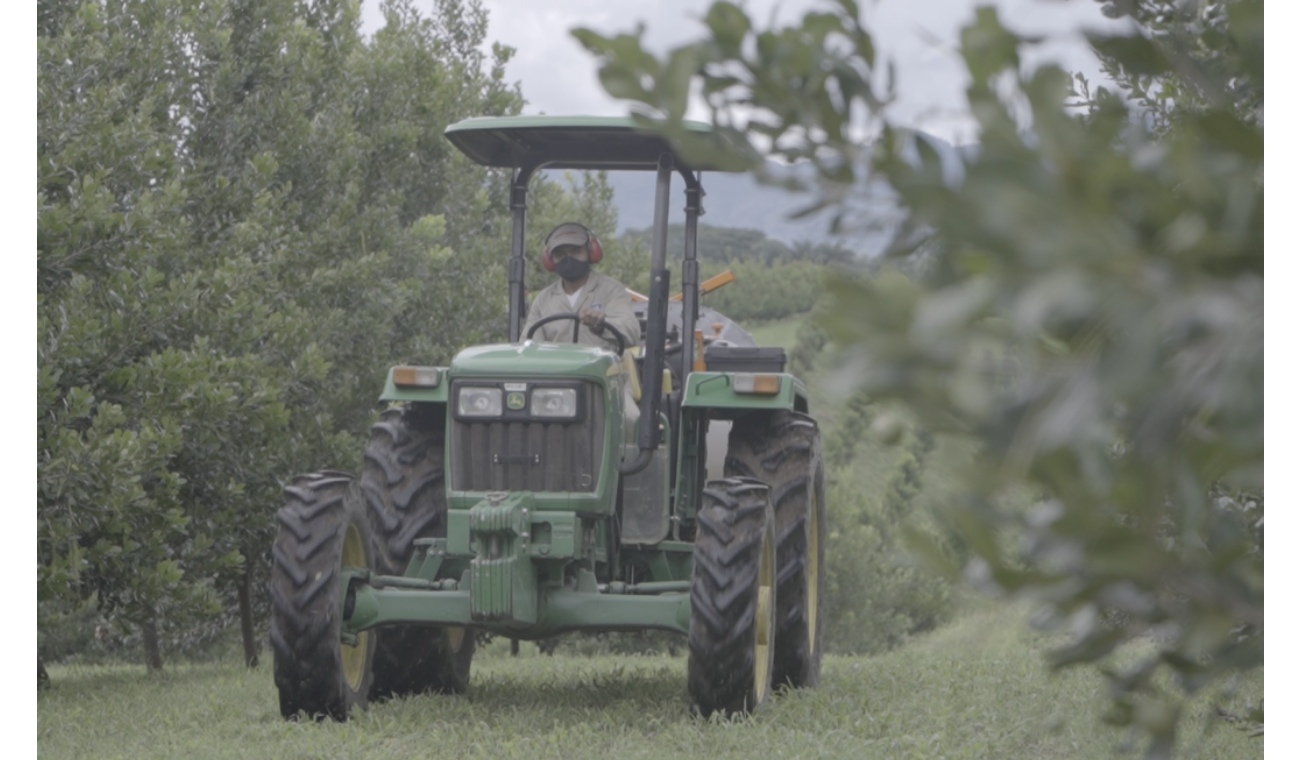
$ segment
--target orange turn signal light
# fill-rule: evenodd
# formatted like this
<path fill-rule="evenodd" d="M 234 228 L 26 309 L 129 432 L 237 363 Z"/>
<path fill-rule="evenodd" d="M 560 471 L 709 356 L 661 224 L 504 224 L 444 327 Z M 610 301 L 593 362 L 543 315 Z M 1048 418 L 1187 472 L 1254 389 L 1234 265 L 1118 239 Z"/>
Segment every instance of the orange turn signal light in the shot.
<path fill-rule="evenodd" d="M 735 373 L 732 382 L 735 393 L 759 395 L 775 395 L 779 393 L 781 388 L 781 376 L 777 374 Z"/>
<path fill-rule="evenodd" d="M 399 387 L 430 388 L 437 387 L 440 382 L 440 370 L 436 367 L 414 366 L 400 366 L 392 368 L 392 376 L 394 384 Z"/>

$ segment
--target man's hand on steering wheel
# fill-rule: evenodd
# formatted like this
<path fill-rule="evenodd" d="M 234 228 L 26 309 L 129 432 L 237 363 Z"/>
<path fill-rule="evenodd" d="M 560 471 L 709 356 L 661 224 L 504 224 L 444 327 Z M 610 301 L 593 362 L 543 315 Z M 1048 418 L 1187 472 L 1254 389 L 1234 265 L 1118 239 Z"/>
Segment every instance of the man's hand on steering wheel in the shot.
<path fill-rule="evenodd" d="M 557 313 L 542 318 L 533 323 L 526 332 L 525 339 L 532 339 L 533 335 L 544 325 L 559 320 L 570 320 L 574 321 L 573 342 L 578 343 L 578 331 L 579 323 L 585 324 L 594 332 L 605 333 L 612 337 L 617 346 L 616 353 L 621 356 L 629 343 L 626 337 L 616 328 L 611 324 L 605 322 L 603 311 L 592 309 L 585 309 L 580 313 Z M 593 326 L 589 319 L 598 321 L 600 328 Z"/>
<path fill-rule="evenodd" d="M 586 308 L 579 311 L 579 316 L 581 323 L 585 325 L 594 332 L 599 333 L 603 333 L 605 326 L 605 314 L 602 309 Z"/>

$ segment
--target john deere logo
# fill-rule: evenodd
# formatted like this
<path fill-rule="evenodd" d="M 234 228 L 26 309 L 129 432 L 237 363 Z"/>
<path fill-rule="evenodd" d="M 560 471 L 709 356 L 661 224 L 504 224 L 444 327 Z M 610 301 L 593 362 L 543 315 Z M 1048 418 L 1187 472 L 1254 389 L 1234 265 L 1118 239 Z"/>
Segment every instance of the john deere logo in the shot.
<path fill-rule="evenodd" d="M 506 401 L 507 407 L 511 410 L 520 410 L 524 408 L 525 404 L 525 395 L 521 392 L 511 392 L 507 394 Z"/>

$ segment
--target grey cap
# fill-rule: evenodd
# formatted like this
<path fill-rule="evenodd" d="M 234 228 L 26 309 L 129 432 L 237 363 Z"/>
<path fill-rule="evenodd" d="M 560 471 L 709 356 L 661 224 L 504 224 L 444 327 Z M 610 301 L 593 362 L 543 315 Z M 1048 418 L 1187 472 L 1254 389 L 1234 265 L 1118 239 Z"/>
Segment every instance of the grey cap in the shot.
<path fill-rule="evenodd" d="M 544 249 L 553 250 L 558 247 L 568 245 L 580 247 L 585 247 L 591 238 L 588 231 L 583 225 L 575 223 L 566 223 L 560 225 L 549 234 L 544 244 Z"/>

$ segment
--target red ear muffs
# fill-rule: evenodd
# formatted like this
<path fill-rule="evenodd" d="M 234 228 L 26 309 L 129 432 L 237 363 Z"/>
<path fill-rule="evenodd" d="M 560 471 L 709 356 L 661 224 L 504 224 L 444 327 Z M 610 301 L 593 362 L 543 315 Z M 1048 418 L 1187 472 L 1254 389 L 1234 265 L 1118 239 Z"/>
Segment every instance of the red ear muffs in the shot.
<path fill-rule="evenodd" d="M 603 248 L 599 240 L 586 226 L 582 227 L 586 231 L 588 240 L 586 245 L 589 263 L 594 264 L 599 263 L 603 258 Z M 555 269 L 555 264 L 550 247 L 545 247 L 542 263 L 544 268 L 552 273 Z"/>

